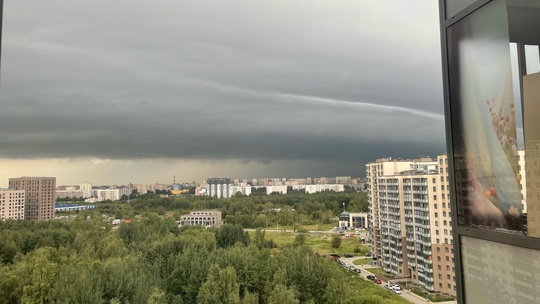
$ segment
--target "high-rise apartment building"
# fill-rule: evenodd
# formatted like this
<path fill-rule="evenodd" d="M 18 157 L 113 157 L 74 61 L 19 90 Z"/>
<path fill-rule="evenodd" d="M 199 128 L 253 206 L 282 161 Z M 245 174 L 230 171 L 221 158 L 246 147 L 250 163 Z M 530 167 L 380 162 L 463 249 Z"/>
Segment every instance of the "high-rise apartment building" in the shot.
<path fill-rule="evenodd" d="M 413 160 L 393 160 L 389 158 L 378 159 L 376 162 L 367 164 L 368 192 L 370 207 L 370 246 L 378 264 L 387 272 L 401 278 L 408 278 L 426 290 L 455 295 L 455 291 L 453 257 L 449 198 L 447 155 L 441 155 L 435 160 L 424 158 Z"/>
<path fill-rule="evenodd" d="M 211 196 L 219 198 L 229 198 L 235 193 L 231 193 L 232 182 L 231 182 L 230 178 L 209 178 L 207 179 L 208 189 L 208 195 Z"/>
<path fill-rule="evenodd" d="M 54 219 L 55 215 L 55 201 L 56 177 L 21 177 L 19 178 L 9 178 L 9 188 L 15 190 L 25 190 L 25 197 L 26 201 L 25 206 L 25 219 L 30 220 L 41 220 Z"/>
<path fill-rule="evenodd" d="M 80 185 L 80 190 L 84 192 L 83 193 L 82 197 L 84 198 L 88 198 L 92 197 L 92 184 L 89 182 L 82 182 Z"/>
<path fill-rule="evenodd" d="M 0 189 L 0 220 L 13 219 L 25 219 L 25 190 Z"/>

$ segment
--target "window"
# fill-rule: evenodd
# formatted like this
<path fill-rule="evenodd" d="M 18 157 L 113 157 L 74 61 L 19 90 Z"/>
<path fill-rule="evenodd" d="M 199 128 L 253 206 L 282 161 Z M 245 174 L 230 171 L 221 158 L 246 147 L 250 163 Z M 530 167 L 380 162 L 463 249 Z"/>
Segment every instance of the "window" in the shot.
<path fill-rule="evenodd" d="M 446 256 L 446 261 L 449 262 L 450 260 L 448 256 Z"/>
<path fill-rule="evenodd" d="M 437 200 L 437 196 L 435 195 L 433 195 L 433 200 Z"/>
<path fill-rule="evenodd" d="M 446 254 L 447 253 L 449 252 L 449 248 L 447 246 L 445 249 Z"/>
<path fill-rule="evenodd" d="M 438 265 L 438 270 L 441 271 L 442 270 L 441 265 Z"/>
<path fill-rule="evenodd" d="M 436 211 L 434 214 L 435 218 L 438 218 L 438 213 Z"/>
<path fill-rule="evenodd" d="M 439 262 L 441 262 L 441 258 L 439 255 L 437 258 L 438 263 Z"/>
<path fill-rule="evenodd" d="M 436 192 L 437 190 L 436 186 L 433 186 L 433 192 Z"/>
<path fill-rule="evenodd" d="M 434 209 L 437 209 L 437 204 L 434 204 Z"/>
<path fill-rule="evenodd" d="M 439 254 L 440 251 L 440 247 L 437 247 L 437 251 Z"/>

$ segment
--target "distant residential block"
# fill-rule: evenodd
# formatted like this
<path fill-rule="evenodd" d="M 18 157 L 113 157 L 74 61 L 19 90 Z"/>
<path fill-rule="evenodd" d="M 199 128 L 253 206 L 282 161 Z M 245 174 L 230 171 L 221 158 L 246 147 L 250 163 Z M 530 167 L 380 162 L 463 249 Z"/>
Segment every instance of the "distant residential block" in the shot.
<path fill-rule="evenodd" d="M 25 219 L 25 190 L 0 189 L 0 220 L 15 219 Z"/>
<path fill-rule="evenodd" d="M 25 190 L 25 196 L 26 200 L 25 207 L 25 219 L 30 220 L 46 220 L 55 218 L 55 200 L 56 196 L 55 192 L 56 186 L 56 177 L 22 177 L 18 178 L 9 178 L 9 188 L 15 190 Z"/>

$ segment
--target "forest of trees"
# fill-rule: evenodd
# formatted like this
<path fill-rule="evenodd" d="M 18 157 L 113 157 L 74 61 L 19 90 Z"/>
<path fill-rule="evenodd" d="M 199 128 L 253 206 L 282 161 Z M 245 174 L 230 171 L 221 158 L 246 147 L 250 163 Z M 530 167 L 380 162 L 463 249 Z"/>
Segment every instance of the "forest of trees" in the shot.
<path fill-rule="evenodd" d="M 272 195 L 250 196 L 237 195 L 228 199 L 220 199 L 202 196 L 184 196 L 162 197 L 155 195 L 144 195 L 133 201 L 106 202 L 98 203 L 97 207 L 101 212 L 120 219 L 133 219 L 135 216 L 153 212 L 163 215 L 170 212 L 176 219 L 192 210 L 213 209 L 221 210 L 225 223 L 238 224 L 245 228 L 263 228 L 279 226 L 337 224 L 337 217 L 343 210 L 343 205 L 350 212 L 364 212 L 368 210 L 367 194 L 362 192 L 334 192 L 328 191 L 314 194 L 308 194 L 297 192 L 285 195 Z"/>
<path fill-rule="evenodd" d="M 232 303 L 403 303 L 402 299 L 371 283 L 348 273 L 331 260 L 320 256 L 300 241 L 276 248 L 273 243 L 268 241 L 264 231 L 258 230 L 251 239 L 240 225 L 226 224 L 219 228 L 205 229 L 201 227 L 178 227 L 173 217 L 160 217 L 154 213 L 147 214 L 142 220 L 121 224 L 117 230 L 98 212 L 94 211 L 74 219 L 38 222 L 32 221 L 12 221 L 0 222 L 0 260 L 0 303 Z"/>

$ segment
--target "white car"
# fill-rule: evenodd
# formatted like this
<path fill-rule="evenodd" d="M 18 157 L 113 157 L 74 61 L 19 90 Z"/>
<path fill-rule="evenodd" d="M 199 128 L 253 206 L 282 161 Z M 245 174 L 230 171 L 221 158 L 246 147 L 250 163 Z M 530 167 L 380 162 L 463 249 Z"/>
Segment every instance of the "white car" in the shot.
<path fill-rule="evenodd" d="M 393 289 L 394 293 L 399 294 L 401 294 L 401 291 L 396 289 Z"/>
<path fill-rule="evenodd" d="M 401 289 L 399 285 L 395 284 L 391 285 L 391 288 L 394 290 L 400 291 Z"/>

